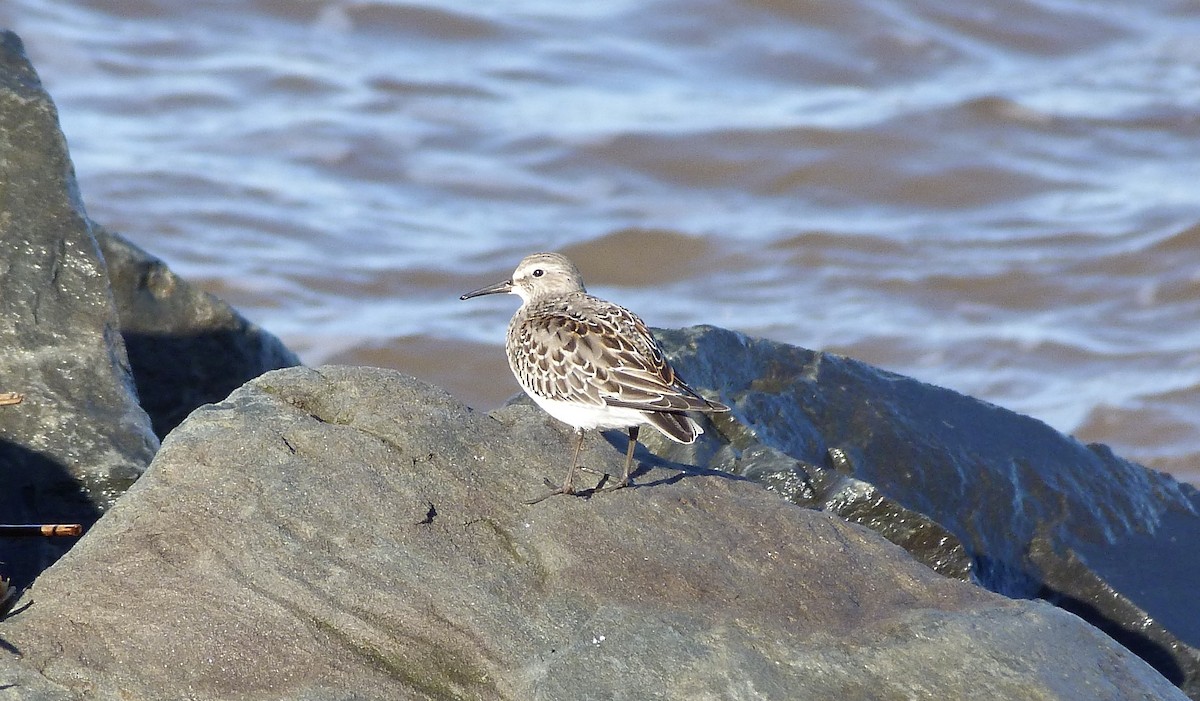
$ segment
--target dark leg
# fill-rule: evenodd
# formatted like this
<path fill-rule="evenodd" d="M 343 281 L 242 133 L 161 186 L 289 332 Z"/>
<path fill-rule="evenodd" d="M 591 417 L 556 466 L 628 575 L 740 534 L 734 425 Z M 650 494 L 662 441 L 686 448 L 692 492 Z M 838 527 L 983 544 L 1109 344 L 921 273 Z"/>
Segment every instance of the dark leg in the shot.
<path fill-rule="evenodd" d="M 638 436 L 640 427 L 636 425 L 628 428 L 628 433 L 629 439 L 623 475 L 620 481 L 605 490 L 612 490 L 619 489 L 630 485 L 634 453 L 636 449 Z"/>
<path fill-rule="evenodd" d="M 541 496 L 524 502 L 528 504 L 535 504 L 549 497 L 560 494 L 574 494 L 573 482 L 574 476 L 584 439 L 584 433 L 583 429 L 576 429 L 576 434 L 577 438 L 573 452 L 572 460 L 564 482 L 561 487 L 555 488 L 553 483 L 547 479 L 546 482 L 553 490 Z"/>
<path fill-rule="evenodd" d="M 564 482 L 560 490 L 561 494 L 574 494 L 573 483 L 574 473 L 578 466 L 578 461 L 584 440 L 585 434 L 583 429 L 576 429 L 577 440 L 573 452 L 571 464 L 569 468 Z"/>

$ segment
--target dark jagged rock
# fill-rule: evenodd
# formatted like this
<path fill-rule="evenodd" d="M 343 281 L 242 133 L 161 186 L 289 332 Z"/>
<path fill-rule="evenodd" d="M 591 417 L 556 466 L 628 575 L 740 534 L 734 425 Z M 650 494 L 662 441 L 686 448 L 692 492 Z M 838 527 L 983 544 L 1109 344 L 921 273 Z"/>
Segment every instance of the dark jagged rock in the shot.
<path fill-rule="evenodd" d="M 799 461 L 768 446 L 757 446 L 744 451 L 731 471 L 764 484 L 767 488 L 795 504 L 828 512 L 867 527 L 908 551 L 921 562 L 943 575 L 966 581 L 974 581 L 972 561 L 962 544 L 955 536 L 928 517 L 904 507 L 880 493 L 874 485 L 851 477 L 844 468 L 849 464 L 841 450 L 832 448 L 830 458 L 835 470 Z"/>
<path fill-rule="evenodd" d="M 827 464 L 830 451 L 840 456 L 840 470 L 871 486 L 861 494 L 877 494 L 938 526 L 911 540 L 912 552 L 923 561 L 959 561 L 935 533 L 947 530 L 967 550 L 979 581 L 991 590 L 1015 597 L 1043 597 L 1086 618 L 1141 656 L 1195 698 L 1200 698 L 1200 618 L 1196 614 L 1195 582 L 1200 579 L 1200 498 L 1194 488 L 1113 455 L 1106 447 L 1083 445 L 1038 421 L 954 392 L 896 375 L 844 357 L 810 351 L 709 327 L 657 332 L 690 384 L 719 389 L 722 401 L 736 403 L 733 414 L 718 418 L 707 444 L 685 450 L 649 439 L 656 450 L 669 459 L 737 471 L 739 458 L 767 447 L 794 461 L 795 483 L 819 480 L 822 474 L 804 466 Z M 896 523 L 889 518 L 861 520 L 886 534 Z"/>
<path fill-rule="evenodd" d="M 868 529 L 783 501 L 750 481 L 725 473 L 681 474 L 675 469 L 642 470 L 635 488 L 526 505 L 522 500 L 541 491 L 541 477 L 562 473 L 571 432 L 533 407 L 511 405 L 486 416 L 472 411 L 442 391 L 390 370 L 332 367 L 275 371 L 252 381 L 221 403 L 198 410 L 167 438 L 148 472 L 70 553 L 40 577 L 0 632 L 20 657 L 16 687 L 0 690 L 3 698 L 157 698 L 622 699 L 952 698 L 957 699 L 1184 699 L 1183 695 L 1146 664 L 1081 620 L 1041 602 L 1014 601 L 933 572 Z M 584 445 L 583 464 L 612 474 L 621 469 L 624 452 L 595 438 Z"/>
<path fill-rule="evenodd" d="M 274 337 L 249 323 L 222 301 L 183 282 L 159 260 L 87 220 L 55 109 L 13 33 L 0 33 L 0 337 L 6 348 L 0 363 L 0 390 L 25 393 L 24 403 L 0 408 L 0 516 L 6 522 L 73 521 L 89 525 L 145 470 L 158 446 L 158 439 L 198 406 L 222 399 L 247 380 L 271 369 L 298 364 L 297 358 Z M 75 540 L 0 539 L 0 574 L 11 577 L 16 587 L 25 586 Z"/>
<path fill-rule="evenodd" d="M 89 524 L 142 473 L 159 445 L 146 415 L 137 401 L 103 259 L 91 234 L 55 111 L 15 35 L 0 32 L 0 345 L 0 390 L 24 393 L 23 403 L 0 408 L 0 512 L 5 522 L 74 521 Z M 25 585 L 75 540 L 0 539 L 0 562 L 17 587 Z"/>
<path fill-rule="evenodd" d="M 272 335 L 247 321 L 224 301 L 185 282 L 161 261 L 118 235 L 95 226 L 96 237 L 107 262 L 122 333 L 142 406 L 148 412 L 158 437 L 164 437 L 196 407 L 221 400 L 245 382 L 269 370 L 301 364 L 297 356 Z"/>

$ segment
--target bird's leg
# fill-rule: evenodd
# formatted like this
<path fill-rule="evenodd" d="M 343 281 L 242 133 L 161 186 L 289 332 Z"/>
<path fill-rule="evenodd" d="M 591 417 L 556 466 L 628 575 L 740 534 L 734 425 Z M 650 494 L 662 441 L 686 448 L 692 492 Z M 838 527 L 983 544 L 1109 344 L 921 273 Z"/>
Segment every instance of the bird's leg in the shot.
<path fill-rule="evenodd" d="M 622 479 L 604 491 L 619 489 L 630 485 L 633 459 L 637 444 L 637 439 L 640 427 L 636 425 L 628 428 L 628 434 L 629 438 L 626 457 Z"/>
<path fill-rule="evenodd" d="M 556 488 L 554 484 L 548 479 L 545 480 L 547 486 L 551 487 L 552 491 L 531 500 L 526 501 L 527 504 L 535 504 L 545 499 L 555 495 L 562 494 L 570 495 L 575 493 L 573 485 L 574 474 L 576 469 L 584 438 L 584 430 L 576 428 L 576 435 L 577 438 L 573 452 L 573 457 L 564 482 L 561 486 Z"/>
<path fill-rule="evenodd" d="M 576 428 L 576 434 L 577 438 L 570 466 L 560 492 L 564 494 L 574 494 L 573 482 L 574 474 L 577 467 L 579 457 L 584 441 L 585 433 L 582 428 Z"/>

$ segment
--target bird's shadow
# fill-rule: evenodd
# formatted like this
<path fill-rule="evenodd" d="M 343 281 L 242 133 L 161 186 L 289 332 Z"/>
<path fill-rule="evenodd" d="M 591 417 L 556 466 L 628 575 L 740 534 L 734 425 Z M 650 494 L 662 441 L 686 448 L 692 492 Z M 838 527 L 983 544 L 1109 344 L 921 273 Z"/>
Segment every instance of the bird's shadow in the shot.
<path fill-rule="evenodd" d="M 652 452 L 643 444 L 639 443 L 634 452 L 634 468 L 630 474 L 631 484 L 626 488 L 640 488 L 674 484 L 686 478 L 703 477 L 716 477 L 736 481 L 752 481 L 745 477 L 725 471 L 671 460 Z M 625 431 L 611 430 L 602 432 L 605 440 L 624 455 L 628 449 L 629 437 Z M 674 474 L 659 477 L 650 481 L 639 481 L 639 477 L 644 477 L 655 470 L 673 470 Z M 601 490 L 602 486 L 610 476 L 606 474 L 593 491 Z"/>
<path fill-rule="evenodd" d="M 726 471 L 673 460 L 654 453 L 640 441 L 634 452 L 634 466 L 630 476 L 630 484 L 620 489 L 636 489 L 674 484 L 686 478 L 701 477 L 717 477 L 728 480 L 754 482 L 749 478 Z M 611 473 L 581 464 L 575 469 L 597 478 L 595 486 L 575 488 L 571 495 L 586 501 L 603 492 L 617 490 L 607 485 L 619 477 L 620 473 Z M 600 432 L 605 441 L 620 453 L 622 462 L 628 448 L 629 437 L 625 431 L 614 429 Z M 675 472 L 647 482 L 639 480 L 657 469 Z M 526 504 L 536 504 L 556 494 L 552 491 L 527 501 Z M 549 478 L 543 477 L 544 482 L 548 488 L 555 491 L 557 484 Z M 512 403 L 526 399 L 523 395 Z"/>

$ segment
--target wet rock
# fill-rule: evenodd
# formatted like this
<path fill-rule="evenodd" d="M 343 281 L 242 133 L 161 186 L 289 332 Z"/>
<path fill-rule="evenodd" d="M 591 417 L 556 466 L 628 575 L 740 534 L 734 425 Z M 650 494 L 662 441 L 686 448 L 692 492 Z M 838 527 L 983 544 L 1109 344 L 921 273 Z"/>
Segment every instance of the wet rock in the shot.
<path fill-rule="evenodd" d="M 33 688 L 67 689 L 72 697 L 289 699 L 293 698 L 688 699 L 900 698 L 1183 699 L 1183 695 L 1143 662 L 1076 617 L 1039 602 L 1015 601 L 937 574 L 866 528 L 782 500 L 749 480 L 718 471 L 682 472 L 674 465 L 641 470 L 635 488 L 526 504 L 546 476 L 561 477 L 571 441 L 570 431 L 531 406 L 509 406 L 487 415 L 471 411 L 442 391 L 386 369 L 333 368 L 277 370 L 252 381 L 219 404 L 199 409 L 166 439 L 151 468 L 77 546 L 38 580 L 0 630 Z M 622 468 L 622 447 L 594 438 L 585 444 L 583 464 L 612 474 Z"/>
<path fill-rule="evenodd" d="M 851 359 L 744 336 L 714 327 L 656 332 L 690 384 L 719 389 L 720 399 L 736 407 L 730 415 L 718 415 L 705 445 L 685 451 L 648 437 L 653 449 L 666 458 L 737 471 L 767 448 L 781 456 L 773 464 L 794 474 L 757 468 L 746 471 L 773 488 L 779 480 L 796 484 L 821 482 L 830 468 L 860 484 L 854 501 L 874 516 L 858 520 L 887 535 L 898 528 L 910 536 L 897 539 L 924 562 L 949 562 L 950 574 L 965 574 L 954 549 L 959 543 L 973 563 L 974 576 L 987 588 L 1014 597 L 1042 597 L 1083 617 L 1141 656 L 1195 699 L 1200 697 L 1200 617 L 1196 616 L 1195 582 L 1200 580 L 1200 497 L 1194 488 L 1113 455 L 1107 448 L 1082 444 L 1033 419 L 960 394 L 887 372 Z M 814 502 L 811 494 L 777 489 L 802 505 Z M 895 518 L 885 513 L 898 507 Z"/>
<path fill-rule="evenodd" d="M 0 346 L 0 390 L 25 394 L 22 404 L 0 407 L 0 509 L 4 522 L 72 521 L 90 524 L 147 467 L 159 444 L 137 400 L 103 258 L 91 234 L 55 111 L 14 34 L 0 31 Z M 0 539 L 2 571 L 19 588 L 62 553 L 75 539 L 5 539 Z"/>
<path fill-rule="evenodd" d="M 89 526 L 147 467 L 160 439 L 200 404 L 217 401 L 249 379 L 271 369 L 298 364 L 298 359 L 279 340 L 246 321 L 224 302 L 185 283 L 156 258 L 87 220 L 55 110 L 14 33 L 0 33 L 0 335 L 6 351 L 0 361 L 0 390 L 26 394 L 23 403 L 0 407 L 0 516 L 4 522 L 78 522 Z M 74 539 L 0 539 L 0 573 L 22 588 L 74 543 Z"/>
<path fill-rule="evenodd" d="M 908 551 L 921 562 L 940 574 L 965 581 L 974 581 L 972 560 L 961 542 L 942 526 L 924 515 L 906 508 L 884 495 L 873 485 L 846 474 L 847 459 L 841 449 L 830 449 L 831 469 L 799 461 L 770 447 L 760 445 L 743 451 L 731 471 L 764 484 L 767 488 L 795 504 L 828 512 L 847 520 L 867 527 Z"/>
<path fill-rule="evenodd" d="M 94 231 L 108 267 L 123 336 L 142 407 L 148 412 L 157 436 L 164 437 L 196 407 L 221 400 L 245 382 L 269 370 L 299 365 L 299 358 L 276 337 L 246 320 L 224 301 L 185 282 L 160 260 L 118 235 L 94 225 Z"/>

